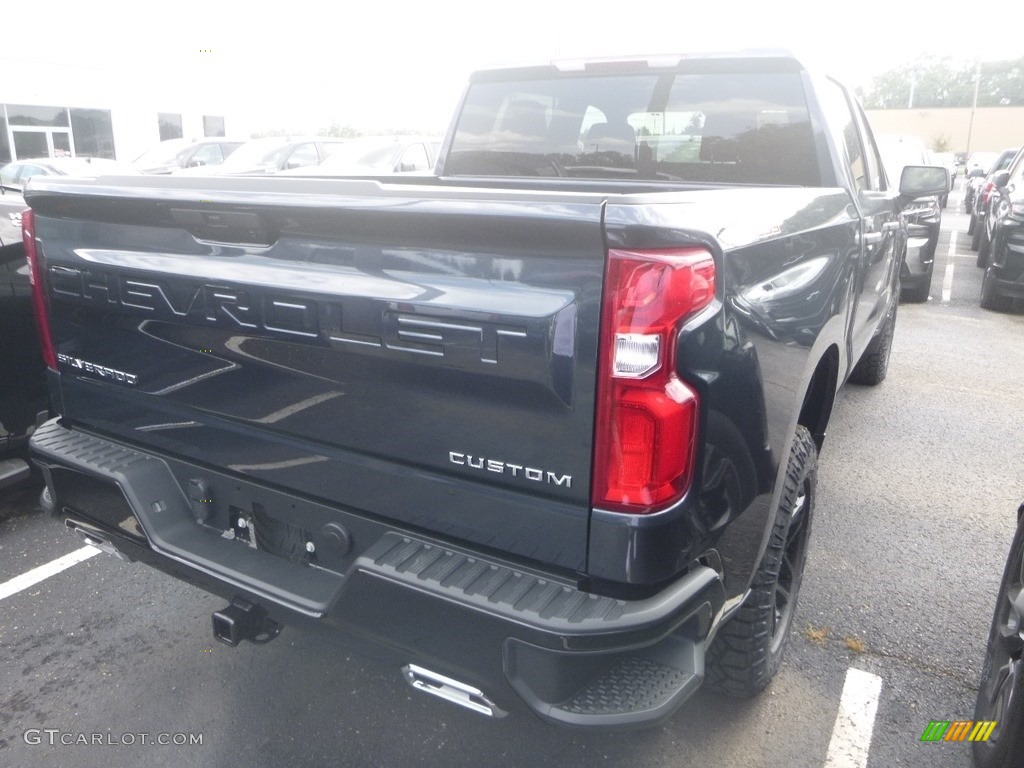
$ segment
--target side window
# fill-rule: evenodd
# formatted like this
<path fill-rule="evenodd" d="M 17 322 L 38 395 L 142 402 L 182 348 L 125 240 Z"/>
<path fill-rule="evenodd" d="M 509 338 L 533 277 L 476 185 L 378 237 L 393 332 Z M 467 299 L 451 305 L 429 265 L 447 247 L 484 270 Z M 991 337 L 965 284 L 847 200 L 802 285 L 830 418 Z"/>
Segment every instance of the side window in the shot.
<path fill-rule="evenodd" d="M 223 160 L 223 156 L 219 144 L 209 144 L 198 149 L 192 157 L 190 162 L 194 164 L 213 165 L 220 164 Z"/>
<path fill-rule="evenodd" d="M 23 165 L 17 185 L 19 188 L 24 189 L 30 178 L 40 175 L 47 175 L 46 169 L 35 165 Z"/>
<path fill-rule="evenodd" d="M 287 168 L 296 168 L 314 165 L 318 162 L 318 157 L 316 147 L 313 143 L 306 143 L 300 145 L 292 152 L 287 161 Z"/>
<path fill-rule="evenodd" d="M 838 84 L 828 79 L 823 81 L 820 95 L 823 109 L 826 115 L 835 144 L 841 153 L 855 190 L 859 192 L 869 188 L 869 178 L 854 117 L 844 91 Z"/>
<path fill-rule="evenodd" d="M 870 188 L 876 190 L 888 189 L 883 182 L 883 176 L 881 156 L 865 115 L 860 105 L 856 103 L 856 119 L 857 125 L 863 139 L 865 162 Z M 898 178 L 894 183 L 898 186 Z"/>
<path fill-rule="evenodd" d="M 1024 151 L 1019 151 L 1011 165 L 1010 170 L 1010 181 L 1016 184 L 1020 184 L 1024 178 Z"/>
<path fill-rule="evenodd" d="M 398 170 L 404 172 L 425 170 L 429 168 L 429 162 L 425 147 L 421 144 L 415 144 L 406 149 L 401 158 Z"/>
<path fill-rule="evenodd" d="M 3 186 L 13 188 L 18 174 L 19 166 L 13 163 L 11 163 L 0 169 L 0 182 Z"/>

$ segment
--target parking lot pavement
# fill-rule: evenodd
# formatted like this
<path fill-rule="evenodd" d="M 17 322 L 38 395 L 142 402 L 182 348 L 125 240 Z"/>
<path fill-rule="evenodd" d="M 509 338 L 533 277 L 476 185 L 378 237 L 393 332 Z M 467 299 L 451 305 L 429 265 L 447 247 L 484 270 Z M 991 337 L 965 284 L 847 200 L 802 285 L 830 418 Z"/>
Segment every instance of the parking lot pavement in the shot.
<path fill-rule="evenodd" d="M 878 388 L 846 387 L 840 394 L 820 462 L 818 503 L 807 570 L 787 657 L 771 688 L 753 701 L 737 701 L 702 690 L 664 725 L 647 731 L 607 733 L 556 729 L 524 716 L 491 721 L 411 691 L 393 665 L 288 629 L 269 646 L 229 648 L 212 640 L 209 617 L 223 602 L 151 570 L 100 554 L 0 599 L 0 766 L 79 765 L 356 766 L 595 766 L 865 768 L 972 765 L 965 744 L 920 742 L 929 721 L 970 719 L 997 583 L 1024 488 L 1019 360 L 1024 359 L 1024 312 L 994 313 L 979 309 L 980 280 L 954 194 L 945 214 L 930 302 L 901 305 L 888 379 Z M 37 508 L 38 486 L 0 494 L 0 585 L 82 549 L 82 542 Z"/>

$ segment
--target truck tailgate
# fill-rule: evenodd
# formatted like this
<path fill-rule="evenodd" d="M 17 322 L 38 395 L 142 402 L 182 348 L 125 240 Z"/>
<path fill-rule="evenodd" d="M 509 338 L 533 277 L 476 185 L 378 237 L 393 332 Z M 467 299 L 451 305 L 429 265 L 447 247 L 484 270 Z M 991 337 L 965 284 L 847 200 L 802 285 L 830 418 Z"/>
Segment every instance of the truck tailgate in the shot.
<path fill-rule="evenodd" d="M 448 189 L 361 181 L 250 179 L 162 179 L 159 190 L 143 180 L 89 183 L 46 181 L 29 194 L 43 258 L 65 418 L 78 427 L 201 465 L 218 467 L 325 504 L 569 569 L 585 569 L 599 311 L 604 260 L 601 198 L 597 195 Z"/>

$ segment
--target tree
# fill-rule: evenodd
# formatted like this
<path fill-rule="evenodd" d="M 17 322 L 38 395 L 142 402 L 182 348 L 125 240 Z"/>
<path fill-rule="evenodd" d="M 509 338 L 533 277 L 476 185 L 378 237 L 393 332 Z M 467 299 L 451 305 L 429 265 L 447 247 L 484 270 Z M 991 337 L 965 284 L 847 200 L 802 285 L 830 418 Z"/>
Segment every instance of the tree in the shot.
<path fill-rule="evenodd" d="M 968 107 L 972 105 L 976 78 L 978 81 L 978 107 L 1024 105 L 1024 57 L 1015 60 L 981 63 L 959 61 L 949 57 L 923 56 L 892 69 L 874 78 L 868 91 L 860 95 L 867 109 Z"/>
<path fill-rule="evenodd" d="M 341 138 L 356 138 L 362 135 L 362 133 L 349 124 L 342 125 L 337 122 L 333 122 L 328 128 L 319 131 L 319 136 L 325 136 Z"/>
<path fill-rule="evenodd" d="M 281 137 L 286 137 L 295 133 L 296 132 L 281 128 L 277 128 L 273 129 L 267 129 L 251 133 L 251 138 L 255 139 Z"/>

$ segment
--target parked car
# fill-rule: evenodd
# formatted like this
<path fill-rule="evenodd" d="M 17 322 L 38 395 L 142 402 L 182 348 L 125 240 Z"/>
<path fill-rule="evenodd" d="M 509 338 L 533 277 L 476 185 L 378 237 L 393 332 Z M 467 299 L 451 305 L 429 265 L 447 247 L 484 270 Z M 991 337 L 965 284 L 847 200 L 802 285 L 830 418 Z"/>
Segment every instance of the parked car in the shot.
<path fill-rule="evenodd" d="M 397 135 L 362 137 L 348 141 L 316 166 L 283 171 L 283 175 L 376 175 L 384 173 L 422 173 L 432 171 L 441 147 L 441 140 L 418 136 Z"/>
<path fill-rule="evenodd" d="M 995 723 L 988 738 L 972 742 L 974 761 L 977 768 L 1024 768 L 1024 659 L 1021 654 L 1024 647 L 1024 504 L 1018 510 L 1018 525 L 1011 544 L 998 594 L 987 645 L 974 716 L 975 722 Z"/>
<path fill-rule="evenodd" d="M 345 140 L 320 137 L 272 137 L 252 140 L 242 145 L 220 164 L 212 167 L 201 166 L 177 170 L 175 175 L 258 175 L 275 173 L 290 169 L 318 165 L 333 151 L 343 144 Z"/>
<path fill-rule="evenodd" d="M 950 188 L 952 188 L 955 182 L 958 167 L 956 162 L 954 153 L 950 152 L 932 152 L 932 160 L 933 164 L 940 165 L 946 168 L 950 173 Z M 946 208 L 946 200 L 943 200 L 943 208 Z"/>
<path fill-rule="evenodd" d="M 36 158 L 13 161 L 0 168 L 0 207 L 6 224 L 15 228 L 6 234 L 5 241 L 9 245 L 21 239 L 20 228 L 20 213 L 26 206 L 21 193 L 30 179 L 36 176 L 66 176 L 82 178 L 95 178 L 105 175 L 138 175 L 139 171 L 132 166 L 121 162 L 102 158 L 80 157 L 60 157 L 58 158 Z"/>
<path fill-rule="evenodd" d="M 88 157 L 58 157 L 56 158 L 38 158 L 18 160 L 11 162 L 0 168 L 0 186 L 6 191 L 22 191 L 30 178 L 41 175 L 72 176 L 82 178 L 96 178 L 103 175 L 136 175 L 140 172 L 131 165 L 114 160 Z"/>
<path fill-rule="evenodd" d="M 168 174 L 180 169 L 192 167 L 209 167 L 221 164 L 228 156 L 246 142 L 240 140 L 234 141 L 221 138 L 208 138 L 199 140 L 173 139 L 162 142 L 141 155 L 133 162 L 136 168 L 144 174 Z"/>
<path fill-rule="evenodd" d="M 976 166 L 968 170 L 967 188 L 964 194 L 964 211 L 972 216 L 967 226 L 967 233 L 973 235 L 978 223 L 978 208 L 980 201 L 980 195 L 989 176 L 1009 166 L 1017 152 L 1017 146 L 1009 150 L 1005 150 L 1000 153 L 985 153 L 991 156 L 991 160 L 987 166 L 983 168 Z M 979 247 L 972 242 L 971 247 L 977 251 Z"/>
<path fill-rule="evenodd" d="M 973 170 L 970 179 L 972 183 L 973 191 L 971 198 L 970 218 L 967 233 L 972 236 L 971 249 L 977 252 L 981 246 L 982 228 L 979 224 L 983 222 L 988 210 L 989 199 L 994 185 L 992 180 L 995 174 L 1007 168 L 1017 154 L 1018 148 L 1011 148 L 999 153 L 987 171 L 982 175 L 977 169 Z"/>
<path fill-rule="evenodd" d="M 1017 166 L 1024 161 L 1024 147 L 1013 156 L 1008 165 L 988 176 L 983 187 L 978 201 L 979 211 L 972 239 L 972 246 L 977 252 L 976 265 L 985 269 L 988 264 L 995 221 L 1006 212 L 1009 205 L 1007 185 Z"/>
<path fill-rule="evenodd" d="M 964 212 L 972 215 L 974 202 L 977 192 L 989 170 L 999 157 L 999 153 L 974 153 L 965 166 L 965 183 Z M 970 235 L 973 230 L 973 221 L 967 233 Z"/>
<path fill-rule="evenodd" d="M 917 200 L 906 207 L 903 212 L 908 230 L 901 270 L 901 297 L 907 301 L 923 302 L 928 299 L 934 266 L 934 257 L 941 225 L 941 195 Z M 905 166 L 933 165 L 931 154 L 922 141 L 915 136 L 879 135 L 877 139 L 883 163 L 891 185 L 896 187 L 899 183 Z"/>
<path fill-rule="evenodd" d="M 1024 298 L 1024 148 L 1017 154 L 1007 170 L 999 172 L 993 176 L 994 192 L 989 204 L 989 213 L 985 220 L 982 247 L 979 251 L 979 265 L 984 255 L 986 271 L 982 282 L 981 307 L 988 309 L 1003 310 L 1009 308 L 1013 298 Z"/>
<path fill-rule="evenodd" d="M 983 175 L 988 173 L 994 163 L 999 156 L 999 153 L 995 152 L 984 151 L 972 153 L 967 160 L 965 168 L 967 176 L 975 175 L 978 170 L 982 171 Z"/>
<path fill-rule="evenodd" d="M 18 224 L 14 225 L 10 216 L 12 210 L 3 205 L 11 197 L 6 194 L 0 197 L 0 317 L 2 321 L 0 336 L 0 489 L 28 476 L 27 441 L 33 431 L 39 414 L 48 410 L 48 399 L 45 369 L 36 332 L 28 265 L 22 241 L 20 209 L 16 211 Z"/>

